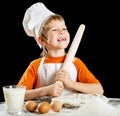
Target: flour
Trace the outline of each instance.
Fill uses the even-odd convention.
[[[74,94],[65,96],[57,97],[53,98],[52,101],[57,100],[61,102],[62,104],[66,104],[72,107],[75,106],[80,107],[76,109],[72,108],[70,109],[64,108],[62,109],[60,113],[59,111],[59,116],[63,116],[61,115],[68,116],[120,116],[120,110],[119,110],[108,102],[109,100],[110,99],[103,95],[84,94],[80,93],[78,94]]]
[[[80,108],[79,107],[80,112],[81,112],[86,116],[120,116],[120,112],[118,112],[118,110],[107,102],[106,102],[99,98],[94,98],[92,99],[87,103]]]
[[[99,95],[95,94],[97,95],[94,94],[89,94],[78,93],[74,94],[71,94],[69,95],[56,97],[52,98],[52,101],[57,100],[61,102],[63,104],[70,104],[72,106],[80,106],[80,107],[86,104],[90,101],[91,101],[92,98],[99,98],[106,102],[110,101],[109,100],[108,98],[102,95],[97,94]]]

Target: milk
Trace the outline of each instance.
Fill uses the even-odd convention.
[[[5,101],[6,105],[7,105],[7,109],[8,113],[16,113],[21,111],[24,103],[25,90],[26,91],[25,87],[21,86],[22,87],[18,87],[14,85],[9,85],[11,86],[4,86],[3,89]]]

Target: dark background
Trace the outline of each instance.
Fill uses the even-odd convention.
[[[20,0],[15,2],[7,1],[1,4],[1,19],[0,17],[1,23],[0,27],[1,29],[1,47],[0,51],[1,55],[1,62],[0,93],[0,101],[4,101],[2,86],[12,84],[17,84],[20,78],[27,67],[32,60],[38,58],[41,51],[33,38],[27,36],[23,29],[22,24],[23,17],[26,9],[34,3],[41,1],[46,5],[46,7],[55,13],[61,14],[64,18],[69,31],[71,35],[71,41],[73,39],[80,24],[85,24],[86,28],[81,42],[76,55],[77,56],[82,59],[87,66],[91,71],[101,82],[104,88],[104,95],[108,97],[120,98],[119,84],[119,52],[120,46],[118,41],[120,37],[119,34],[119,8],[118,3],[114,2],[105,3],[101,1],[102,2],[83,1],[73,0],[75,1],[55,0]]]

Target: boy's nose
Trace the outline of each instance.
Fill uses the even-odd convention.
[[[62,34],[63,32],[63,30],[59,30],[59,34]]]

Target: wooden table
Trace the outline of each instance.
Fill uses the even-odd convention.
[[[49,113],[43,114],[37,113],[39,112],[33,113],[31,113],[27,111],[23,108],[23,112],[25,113],[20,116],[86,116],[84,113],[77,109],[73,109],[61,108],[63,109],[59,112],[54,112],[51,110],[50,109]],[[115,107],[118,111],[119,113],[120,114],[120,99],[118,98],[109,98],[109,102],[108,103]],[[5,103],[4,102],[0,102],[0,116],[12,116],[8,114],[6,110],[7,110],[7,107]],[[119,114],[116,116],[120,116]]]

